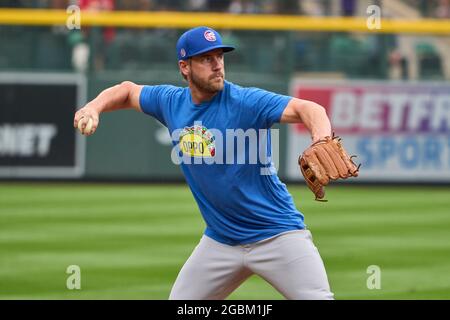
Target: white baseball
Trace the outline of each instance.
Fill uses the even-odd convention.
[[[84,132],[82,129],[82,121],[79,121],[78,124],[78,128],[82,134],[86,133],[90,133],[92,129],[93,123],[93,122],[92,118],[89,118],[88,122],[85,127]]]

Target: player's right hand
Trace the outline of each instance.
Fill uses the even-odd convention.
[[[99,113],[91,106],[87,105],[80,109],[75,113],[74,120],[74,128],[79,129],[82,134],[88,136],[93,134],[96,130],[98,126],[99,122]],[[90,120],[92,120],[90,128],[86,126],[88,126]]]

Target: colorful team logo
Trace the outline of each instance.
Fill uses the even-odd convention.
[[[205,39],[208,41],[212,42],[216,41],[216,37],[214,32],[210,30],[206,30],[204,34]]]
[[[215,156],[215,138],[211,132],[205,127],[200,125],[195,125],[191,127],[185,127],[180,134],[179,143],[180,148],[184,155],[195,157],[206,157],[210,158]]]

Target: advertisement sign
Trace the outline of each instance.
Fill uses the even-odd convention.
[[[343,138],[344,145],[350,154],[357,154],[356,163],[362,163],[359,181],[424,182],[450,182],[450,85],[443,83],[414,83],[354,81],[318,81],[296,80],[291,87],[291,96],[313,101],[325,107],[335,133]],[[310,134],[303,124],[290,125],[288,147],[290,159],[297,157],[311,142]],[[291,162],[286,171],[289,179],[300,180],[299,169],[295,162]]]
[[[84,171],[84,164],[85,138],[76,132],[73,126],[73,117],[77,107],[81,106],[85,100],[85,81],[83,77],[71,74],[33,73],[0,73],[0,177],[77,177],[82,175]]]

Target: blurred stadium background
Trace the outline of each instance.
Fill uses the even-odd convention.
[[[146,84],[167,83],[184,86],[177,68],[175,46],[177,38],[189,27],[207,25],[216,29],[239,49],[226,56],[227,79],[245,86],[254,86],[319,102],[326,107],[337,134],[343,136],[349,150],[359,155],[362,166],[361,177],[345,186],[333,185],[328,188],[329,203],[314,203],[311,193],[303,186],[297,166],[297,157],[310,140],[302,126],[279,126],[279,176],[287,183],[325,261],[332,288],[338,299],[450,299],[450,1],[444,0],[284,0],[78,0],[1,0],[0,8],[0,299],[166,299],[177,273],[199,239],[204,227],[198,210],[177,166],[170,161],[171,144],[167,131],[154,120],[131,111],[122,111],[102,115],[98,133],[86,139],[72,128],[74,111],[104,89],[125,80]],[[281,299],[280,295],[259,278],[253,277],[232,294],[231,299]],[[81,269],[81,290],[67,290],[68,265],[78,265]],[[381,289],[369,289],[367,268],[374,265],[381,268]],[[368,29],[374,15],[373,4],[381,9],[381,29]],[[81,29],[71,28],[76,21],[77,6],[81,11]]]

